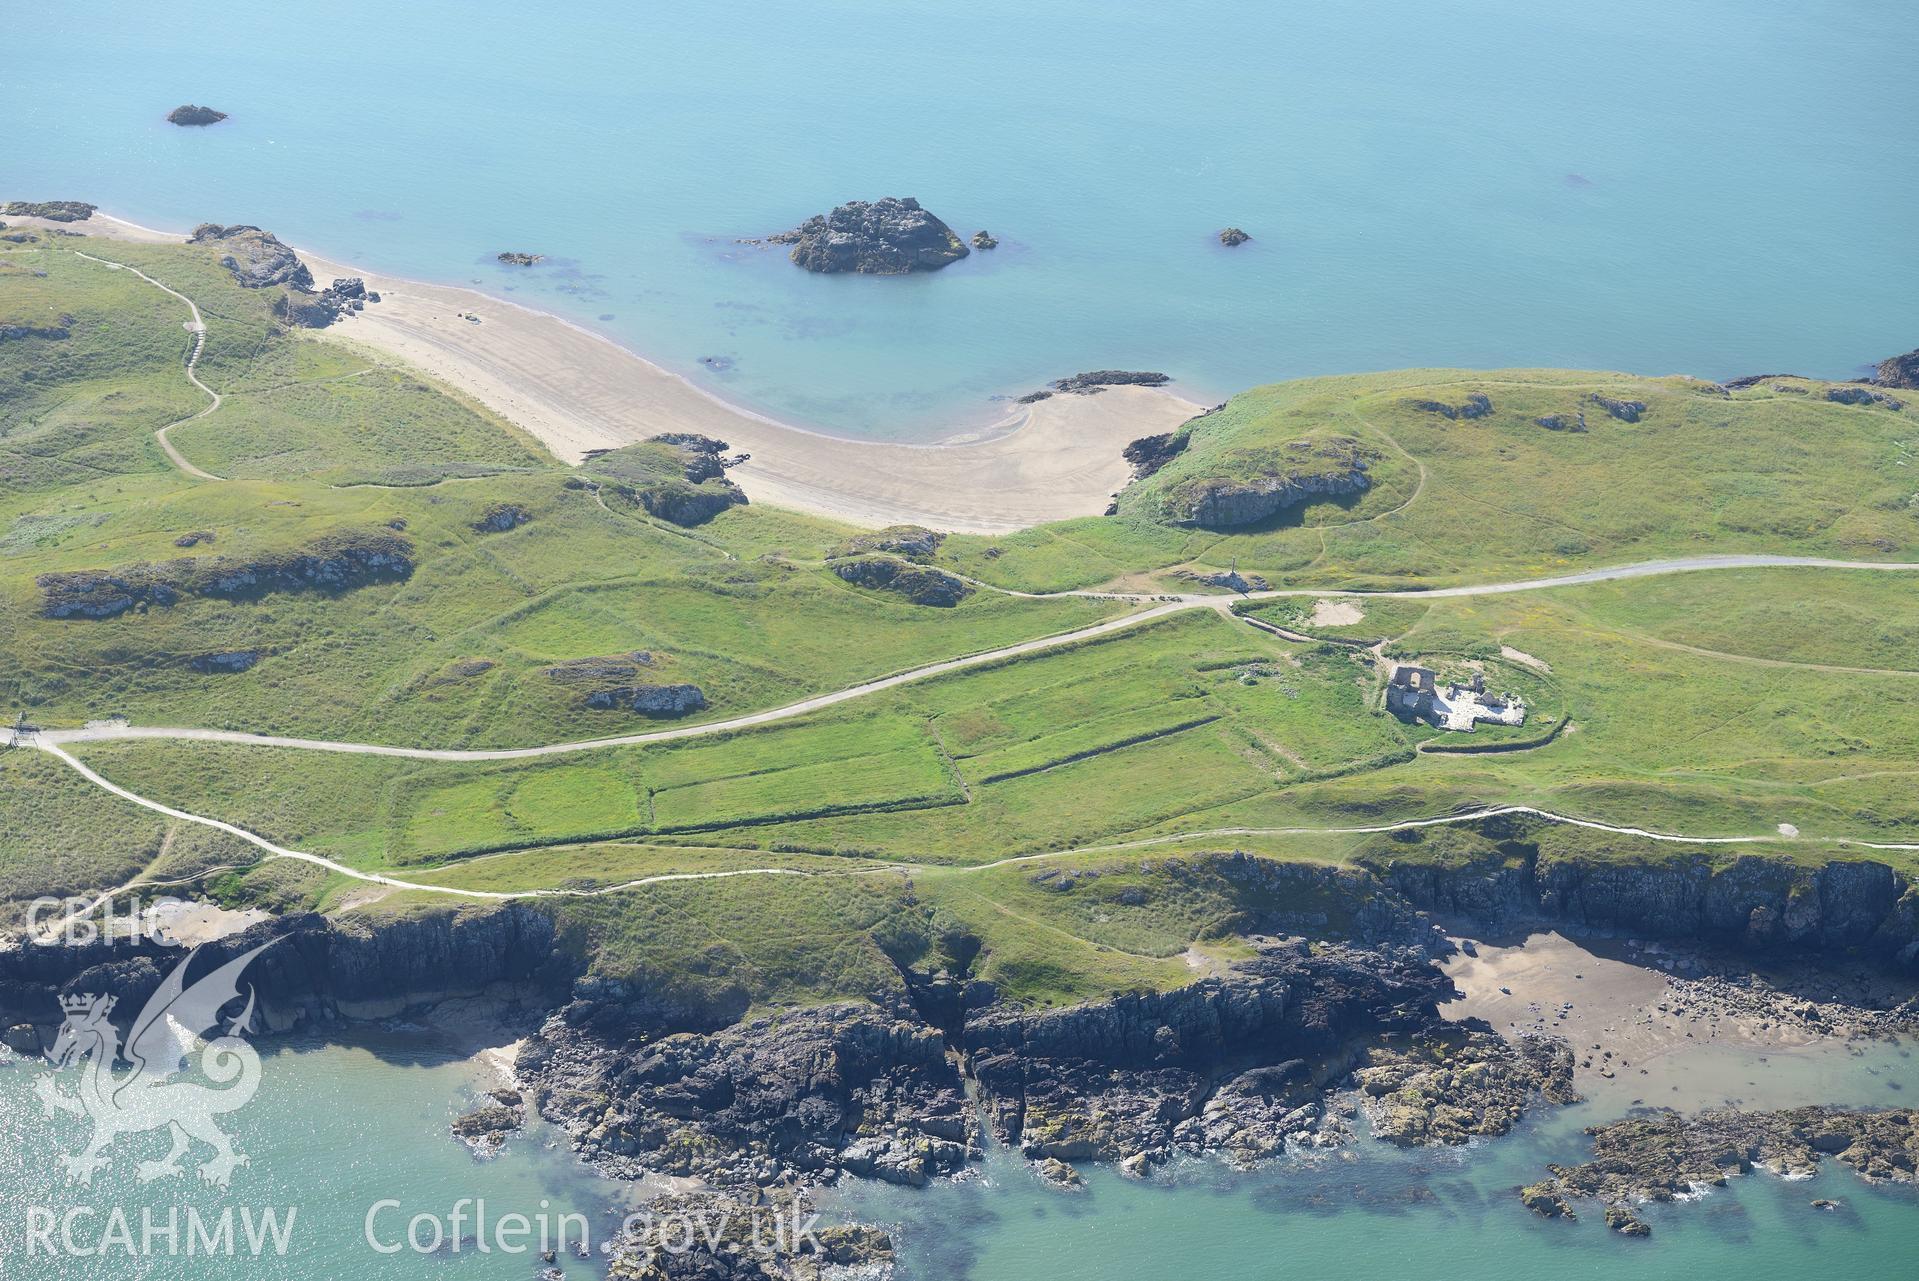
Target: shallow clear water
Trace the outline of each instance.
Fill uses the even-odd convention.
[[[1783,370],[1837,377],[1914,344],[1919,154],[1902,142],[1919,110],[1919,78],[1882,42],[1907,12],[1889,1],[1620,0],[1571,8],[1508,0],[1337,0],[1287,5],[881,0],[634,5],[597,0],[550,12],[493,2],[289,5],[237,14],[104,0],[9,28],[0,86],[8,111],[0,195],[83,198],[152,226],[254,221],[311,248],[389,271],[500,290],[590,325],[746,404],[847,433],[911,437],[990,412],[989,399],[1086,366],[1163,367],[1197,400],[1288,376],[1416,365],[1562,365],[1723,376]],[[989,227],[1004,245],[927,278],[817,278],[734,238],[779,230],[845,199],[913,193],[963,233]],[[176,129],[160,117],[189,99],[233,114],[212,130]],[[499,249],[543,251],[553,260],[527,272],[491,262]],[[1227,223],[1257,237],[1233,252],[1211,239]],[[713,355],[737,362],[723,375],[698,364]]]
[[[1911,1187],[1876,1189],[1831,1164],[1810,1182],[1746,1176],[1694,1203],[1642,1207],[1655,1235],[1647,1242],[1621,1238],[1604,1228],[1595,1209],[1573,1224],[1540,1220],[1520,1205],[1514,1190],[1544,1176],[1547,1162],[1576,1162],[1585,1150],[1581,1127],[1619,1114],[1623,1105],[1590,1104],[1538,1114],[1516,1134],[1461,1150],[1402,1151],[1370,1141],[1337,1153],[1278,1161],[1247,1175],[1197,1161],[1175,1165],[1148,1183],[1131,1182],[1104,1168],[1085,1168],[1086,1192],[1050,1191],[1004,1149],[991,1153],[981,1180],[917,1192],[868,1184],[852,1185],[834,1202],[844,1212],[895,1225],[907,1281],[1097,1281],[1119,1275],[1147,1278],[1299,1278],[1303,1281],[1356,1281],[1400,1277],[1437,1281],[1532,1281],[1544,1277],[1575,1279],[1906,1275],[1919,1247],[1919,1204]],[[1776,1061],[1761,1074],[1734,1070],[1686,1104],[1721,1103],[1717,1088],[1738,1086],[1733,1075],[1771,1077],[1758,1105],[1820,1101],[1888,1105],[1906,1097],[1897,1086],[1919,1087],[1919,1072],[1908,1053],[1882,1045],[1858,1057],[1822,1054]],[[1814,1197],[1842,1201],[1838,1212],[1814,1210]]]
[[[387,1276],[527,1280],[541,1267],[535,1255],[477,1254],[470,1239],[459,1252],[379,1254],[367,1245],[366,1216],[382,1200],[399,1201],[400,1208],[379,1211],[373,1235],[384,1246],[403,1241],[412,1217],[423,1212],[444,1220],[462,1198],[485,1199],[492,1222],[509,1213],[585,1214],[593,1243],[605,1240],[619,1223],[627,1189],[587,1173],[552,1130],[540,1126],[516,1137],[496,1159],[478,1162],[449,1133],[452,1118],[481,1102],[482,1071],[431,1034],[363,1029],[349,1044],[328,1046],[300,1038],[263,1043],[262,1087],[252,1103],[224,1120],[237,1148],[250,1159],[224,1191],[200,1185],[191,1172],[207,1151],[198,1147],[186,1162],[188,1177],[140,1185],[133,1163],[162,1156],[168,1144],[158,1133],[122,1137],[91,1188],[71,1187],[56,1163],[59,1154],[80,1151],[90,1131],[87,1123],[64,1115],[47,1119],[31,1089],[43,1063],[0,1062],[0,1276],[10,1281],[117,1281],[134,1276],[212,1281],[269,1276],[294,1281]],[[117,1207],[138,1236],[143,1206],[162,1216],[174,1204],[213,1223],[224,1210],[295,1209],[286,1256],[186,1257],[185,1218],[177,1257],[160,1236],[140,1259],[114,1247],[99,1257],[51,1259],[28,1248],[29,1210],[48,1206],[59,1216],[84,1205],[94,1214],[75,1223],[75,1239],[84,1247],[98,1246]],[[600,1276],[600,1264],[563,1256],[559,1262],[570,1279]],[[60,1078],[71,1090],[77,1073]]]

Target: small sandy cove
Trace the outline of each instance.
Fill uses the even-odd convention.
[[[1099,514],[1130,476],[1120,450],[1134,438],[1170,431],[1202,408],[1165,390],[1115,386],[1092,396],[1058,395],[1032,406],[1018,406],[993,427],[924,446],[842,439],[796,428],[727,404],[681,377],[558,317],[475,291],[381,275],[299,251],[320,285],[340,276],[360,276],[383,300],[319,333],[330,340],[359,344],[416,366],[477,400],[538,438],[560,459],[577,463],[587,450],[617,447],[665,432],[693,432],[720,438],[752,458],[731,473],[752,500],[869,526],[911,522],[954,532],[1001,533],[1061,518]],[[129,240],[176,241],[183,238],[99,213],[66,229]]]

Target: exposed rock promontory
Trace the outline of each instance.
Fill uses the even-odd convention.
[[[856,534],[840,543],[829,555],[833,558],[850,557],[878,553],[885,553],[917,561],[931,559],[946,536],[937,531],[914,525],[896,525],[873,531]]]
[[[1122,456],[1133,467],[1133,479],[1138,480],[1150,477],[1185,450],[1190,440],[1189,433],[1179,432],[1142,437],[1129,442],[1122,451]]]
[[[1630,423],[1637,423],[1646,412],[1648,407],[1644,402],[1610,397],[1594,392],[1590,398],[1591,402],[1604,410],[1615,419]]]
[[[82,201],[57,200],[40,202],[20,201],[9,201],[0,212],[10,216],[35,217],[58,223],[83,221],[91,217],[98,207]]]
[[[708,702],[701,688],[695,684],[680,683],[667,685],[646,685],[622,686],[594,691],[585,698],[585,705],[596,710],[625,709],[650,717],[676,718],[707,708]]]
[[[973,586],[956,577],[940,570],[902,563],[898,560],[884,557],[870,557],[837,562],[831,567],[834,574],[848,583],[901,596],[915,604],[938,607],[953,607],[972,594]]]
[[[70,315],[61,315],[51,323],[21,323],[0,321],[0,342],[17,341],[28,339],[41,339],[55,341],[65,340],[71,337],[71,327],[75,319]]]
[[[1313,498],[1339,498],[1361,494],[1371,487],[1370,466],[1380,455],[1354,438],[1340,436],[1318,440],[1299,440],[1279,448],[1232,451],[1219,456],[1220,474],[1185,479],[1166,494],[1167,517],[1172,523],[1210,528],[1230,528],[1256,523]]]
[[[497,533],[509,531],[529,522],[533,516],[523,505],[510,503],[493,503],[470,525],[473,530],[480,533]]]
[[[298,258],[292,249],[258,226],[244,224],[226,225],[203,222],[192,231],[188,243],[217,245],[221,251],[220,261],[244,288],[261,288],[284,285],[303,290],[311,290],[314,282],[310,271]]]
[[[853,201],[805,221],[797,229],[768,238],[773,243],[792,244],[791,261],[808,270],[823,273],[894,274],[936,270],[969,255],[969,250],[947,224],[923,208],[916,199],[888,197],[874,202]]]
[[[1899,389],[1919,390],[1919,350],[1914,350],[1903,355],[1892,357],[1879,363],[1875,371],[1875,381],[1881,386]]]
[[[1472,420],[1490,416],[1494,407],[1489,397],[1482,393],[1471,393],[1458,405],[1430,399],[1416,399],[1409,402],[1410,407],[1420,411],[1436,414],[1451,420]]]
[[[1826,393],[1826,400],[1836,403],[1858,406],[1876,405],[1896,411],[1903,408],[1903,402],[1883,392],[1865,386],[1849,385],[1830,387]]]
[[[171,606],[190,596],[232,600],[255,599],[275,593],[310,591],[336,592],[409,577],[414,566],[411,542],[386,530],[335,533],[298,548],[246,558],[218,556],[135,564],[108,570],[88,570],[45,573],[35,580],[43,594],[42,615],[52,619],[108,619],[136,609]]]
[[[196,127],[210,126],[228,118],[228,114],[212,108],[195,104],[186,104],[174,108],[166,117],[167,121],[177,126]]]

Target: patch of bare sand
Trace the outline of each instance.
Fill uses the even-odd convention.
[[[415,366],[477,400],[536,437],[560,459],[576,463],[588,450],[614,448],[669,431],[714,435],[753,457],[731,473],[752,500],[868,526],[913,522],[955,532],[1000,533],[1063,518],[1100,514],[1131,474],[1119,451],[1134,438],[1171,431],[1202,407],[1163,390],[1119,386],[1091,396],[1061,395],[1014,409],[992,426],[928,446],[842,439],[793,427],[721,401],[687,381],[602,337],[557,317],[467,289],[424,283],[362,270],[302,251],[317,280],[358,275],[382,300],[323,332],[324,339],[359,345]],[[70,230],[143,241],[181,238],[98,213]]]
[[[1532,1033],[1564,1037],[1575,1051],[1575,1083],[1583,1095],[1614,1105],[1646,1104],[1691,1109],[1736,1101],[1747,1106],[1783,1105],[1805,1090],[1807,1081],[1837,1070],[1858,1052],[1847,1039],[1803,1023],[1734,1009],[1696,996],[1653,963],[1664,955],[1613,943],[1591,945],[1550,932],[1533,934],[1514,947],[1475,942],[1473,955],[1460,952],[1444,965],[1463,997],[1441,1008],[1449,1019],[1480,1018],[1508,1037]]]
[[[1502,644],[1500,648],[1501,656],[1509,661],[1516,662],[1543,673],[1550,674],[1552,669],[1544,660],[1513,647]]]
[[[1362,606],[1357,602],[1348,598],[1321,597],[1316,599],[1309,621],[1311,627],[1334,627],[1355,625],[1363,621],[1364,613]]]

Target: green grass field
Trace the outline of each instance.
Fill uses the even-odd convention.
[[[1308,640],[1283,640],[1226,611],[1197,607],[1092,640],[946,673],[749,729],[512,761],[437,761],[186,741],[86,742],[74,754],[123,788],[356,869],[455,891],[534,893],[593,963],[724,1017],[835,997],[899,995],[901,964],[960,967],[1036,1004],[1179,983],[1232,955],[1248,929],[1339,929],[1322,881],[1269,869],[1493,856],[1491,843],[1466,827],[1387,835],[1342,831],[1506,803],[1690,835],[1761,835],[1781,861],[1818,862],[1842,839],[1919,839],[1919,613],[1911,574],[1796,568],[1697,573],[1485,597],[1284,598],[1236,607]],[[813,517],[748,504],[689,530],[656,518],[613,486],[676,482],[672,450],[650,444],[575,472],[481,407],[351,345],[287,331],[203,249],[48,236],[0,248],[0,323],[31,331],[0,342],[0,709],[58,727],[100,718],[436,748],[510,747],[602,738],[757,713],[918,667],[1080,629],[1143,608],[1116,598],[1026,599],[987,589],[943,609],[843,583],[824,564],[856,531]],[[1913,412],[1827,402],[1823,384],[1777,379],[1734,394],[1687,379],[1553,371],[1409,371],[1260,387],[1190,425],[1186,451],[1122,497],[1119,515],[944,541],[933,562],[1010,590],[1194,591],[1176,571],[1235,568],[1284,588],[1409,590],[1541,576],[1659,557],[1754,550],[1866,561],[1919,560]],[[0,750],[0,911],[16,917],[30,898],[181,879],[233,904],[383,913],[444,909],[431,889],[396,893],[113,798],[46,754]],[[413,564],[405,579],[336,591],[272,590],[241,600],[191,593],[100,620],[46,618],[40,574],[185,575],[197,564],[257,565],[369,531],[405,539]],[[1230,531],[1167,523],[1194,485],[1271,470],[1293,441],[1356,441],[1371,460],[1369,490]],[[1451,735],[1386,715],[1382,687],[1391,661],[1418,661],[1525,697],[1527,725]],[[225,482],[192,481],[168,463],[152,432],[207,403],[181,376],[188,341],[178,300],[72,251],[122,259],[196,298],[210,325],[199,375],[227,398],[218,411],[171,433],[174,445]],[[1535,825],[1543,858],[1718,858],[1720,850]],[[700,686],[707,706],[673,723],[586,700],[617,683]],[[1478,392],[1494,407],[1478,418],[1433,412]],[[1596,398],[1643,403],[1631,422]],[[518,509],[515,527],[488,532],[501,507]]]

